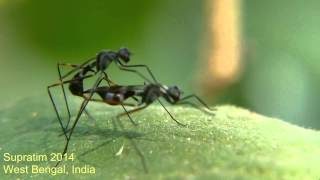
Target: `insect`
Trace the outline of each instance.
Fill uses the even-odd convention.
[[[191,98],[195,98],[210,111],[212,111],[199,97],[193,94],[181,98],[182,92],[177,86],[169,87],[159,84],[150,70],[146,65],[124,65],[121,61],[127,63],[130,59],[130,53],[126,48],[122,48],[118,52],[108,51],[102,51],[94,58],[92,58],[80,65],[66,64],[58,64],[59,82],[48,86],[48,92],[60,124],[66,139],[65,147],[62,154],[64,155],[67,151],[70,140],[75,128],[82,113],[89,114],[85,109],[89,101],[102,102],[111,105],[121,105],[125,112],[118,115],[117,120],[122,116],[127,115],[132,123],[135,124],[130,115],[147,107],[153,102],[157,100],[170,116],[178,125],[185,126],[185,125],[176,120],[161,102],[159,98],[162,97],[170,104],[189,104],[200,109],[198,106],[188,101]],[[109,79],[107,74],[105,71],[113,60],[121,70],[133,72],[140,76],[150,84],[131,86],[121,86],[117,85]],[[51,93],[50,89],[57,86],[61,86],[68,114],[68,119],[67,126],[64,127]],[[73,95],[82,97],[84,99],[71,128],[67,129],[70,122],[70,111],[64,87],[64,84],[69,84],[69,90]],[[147,69],[154,82],[152,82],[138,71],[129,69],[131,67],[143,67]],[[92,88],[85,90],[83,80],[94,76],[98,76]],[[63,76],[61,75],[60,65],[74,68]],[[131,142],[141,158],[145,171],[147,171],[143,156],[133,141],[130,139]],[[99,87],[100,83],[104,80],[108,82],[109,86]],[[125,101],[131,97],[137,104],[130,104]],[[91,96],[96,93],[102,98],[100,99],[95,99]],[[125,106],[131,106],[135,108],[127,112]],[[69,80],[64,80],[75,72],[77,73]],[[124,129],[120,121],[117,121],[122,129]],[[59,161],[56,166],[61,162]]]
[[[117,118],[126,115],[139,111],[147,107],[155,101],[158,101],[159,103],[176,123],[179,125],[186,126],[174,118],[164,105],[159,98],[163,96],[164,100],[173,105],[176,104],[188,104],[196,108],[201,110],[201,108],[195,104],[187,100],[194,98],[199,102],[208,110],[207,112],[209,113],[213,111],[206,103],[195,94],[191,94],[182,98],[181,95],[184,93],[176,86],[171,86],[169,87],[165,85],[152,83],[150,84],[141,85],[133,86],[123,86],[117,85],[109,87],[105,86],[103,87],[99,87],[95,89],[90,89],[83,92],[86,93],[93,93],[91,92],[97,93],[106,104],[113,105],[118,105],[123,103],[129,98],[135,97],[137,104],[133,105],[134,104],[127,104],[136,108],[125,112],[118,115]],[[140,100],[136,99],[140,98]]]
[[[137,74],[145,80],[149,82],[151,81],[138,71],[128,68],[137,67],[143,67],[147,70],[154,81],[156,82],[155,78],[148,66],[144,65],[126,65],[122,63],[128,63],[130,60],[130,56],[131,54],[127,48],[121,48],[118,52],[110,51],[102,51],[98,53],[96,57],[91,58],[80,65],[60,63],[57,66],[59,77],[60,82],[48,86],[47,88],[49,96],[54,108],[55,112],[64,135],[68,144],[70,140],[73,130],[83,112],[89,115],[85,108],[89,101],[94,101],[101,102],[101,100],[92,98],[94,92],[87,94],[84,93],[84,85],[83,81],[88,78],[95,76],[99,76],[91,89],[96,89],[103,80],[107,81],[109,85],[115,83],[111,81],[105,71],[113,61],[116,63],[120,70],[126,71],[133,72]],[[72,128],[68,130],[68,126],[71,118],[70,111],[64,87],[64,84],[69,84],[69,89],[72,94],[84,98],[77,115]],[[62,120],[59,114],[50,89],[57,86],[61,86],[66,107],[67,107],[68,119],[66,127],[63,126]],[[63,66],[68,67],[74,68],[62,76],[60,68]],[[72,73],[76,73],[70,80],[66,80]],[[126,112],[125,104],[121,104],[121,105]],[[67,150],[67,145],[63,152],[64,155]],[[66,133],[70,131],[69,135]],[[142,154],[138,152],[139,156]],[[56,166],[61,162],[59,161]],[[132,121],[133,125],[135,123]]]
[[[155,78],[148,66],[144,65],[127,65],[123,64],[129,62],[131,53],[127,48],[120,48],[118,52],[110,51],[102,51],[98,53],[96,57],[91,58],[80,65],[60,63],[57,64],[58,73],[60,82],[48,86],[47,90],[55,111],[57,117],[60,125],[65,135],[66,139],[68,139],[65,129],[68,129],[71,117],[70,109],[68,103],[64,86],[64,84],[69,84],[69,90],[73,95],[82,97],[85,99],[83,102],[78,115],[80,117],[83,111],[90,116],[88,112],[85,109],[89,99],[91,99],[90,95],[85,97],[83,93],[84,89],[83,81],[86,79],[98,74],[98,77],[95,84],[92,88],[96,88],[100,84],[102,80],[106,80],[110,84],[115,84],[108,77],[105,71],[109,66],[113,62],[115,62],[121,70],[126,71],[133,72],[137,74],[145,80],[151,82],[147,78],[138,71],[131,69],[127,69],[134,67],[143,67],[147,70],[154,81],[156,82]],[[66,127],[63,126],[62,120],[59,114],[55,103],[52,96],[50,89],[57,86],[61,86],[66,107],[68,115],[68,119]],[[61,66],[68,67],[74,68],[62,76],[61,73]],[[68,77],[74,72],[78,71],[71,80],[64,80]]]
[[[135,112],[139,111],[147,107],[155,101],[157,100],[165,110],[176,123],[181,126],[186,126],[174,118],[164,105],[159,98],[162,97],[170,104],[188,104],[199,109],[201,109],[200,107],[189,101],[190,98],[194,98],[200,102],[207,109],[209,113],[213,111],[204,101],[200,99],[197,95],[193,94],[183,97],[180,96],[184,93],[176,86],[168,87],[164,85],[153,83],[149,83],[151,84],[140,85],[122,86],[118,85],[97,87],[83,91],[84,94],[90,94],[94,93],[98,94],[102,99],[96,100],[88,99],[91,101],[97,101],[105,103],[111,105],[119,105],[123,104],[127,106],[131,106],[135,108],[128,111],[125,108],[125,112],[118,114],[116,118],[122,130],[123,126],[119,118],[123,116],[127,115],[130,120],[133,121],[130,115]],[[143,155],[137,147],[134,141],[130,141],[138,153],[141,159],[144,168],[147,173],[146,164]],[[77,122],[75,122],[70,130],[70,134],[69,139],[67,139],[63,153],[64,155],[67,151],[69,142],[70,142],[70,138],[73,132]],[[133,98],[135,100],[136,104],[125,103],[129,98]]]

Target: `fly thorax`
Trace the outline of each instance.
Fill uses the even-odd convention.
[[[143,97],[144,101],[148,104],[151,103],[161,96],[161,94],[159,86],[151,85],[146,89],[145,90],[145,96]]]
[[[116,54],[114,52],[110,51],[102,51],[104,52],[100,52],[97,56],[97,62],[96,67],[98,71],[104,71],[109,65],[116,57]]]

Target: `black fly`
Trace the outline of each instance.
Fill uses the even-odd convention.
[[[169,87],[165,85],[153,83],[149,84],[134,86],[120,86],[118,85],[109,87],[105,86],[103,87],[99,87],[95,89],[89,89],[83,93],[92,93],[93,91],[99,95],[106,104],[113,105],[119,105],[124,103],[129,98],[134,98],[135,100],[140,99],[135,105],[127,104],[136,108],[125,112],[118,115],[117,117],[119,117],[133,113],[141,110],[147,107],[155,101],[158,101],[165,110],[170,116],[178,125],[185,126],[185,125],[176,120],[167,109],[164,105],[159,98],[163,97],[164,100],[173,105],[176,104],[188,104],[192,106],[201,110],[201,108],[192,102],[188,101],[190,98],[194,98],[200,102],[208,111],[207,112],[213,111],[204,101],[200,99],[197,95],[193,94],[183,97],[181,97],[183,92],[176,86]]]
[[[142,67],[146,68],[149,73],[154,81],[156,82],[156,80],[150,69],[145,65],[126,65],[123,63],[128,63],[130,60],[130,51],[126,48],[121,48],[118,52],[110,51],[103,51],[99,52],[95,58],[91,58],[82,64],[80,65],[60,63],[57,65],[59,77],[60,82],[48,86],[48,93],[50,97],[52,103],[61,127],[64,133],[68,127],[70,122],[71,115],[64,87],[64,84],[69,84],[69,89],[72,94],[78,96],[85,98],[81,106],[78,116],[80,117],[84,110],[86,114],[85,107],[87,104],[89,99],[91,99],[92,94],[86,97],[85,97],[83,93],[84,89],[83,80],[99,74],[95,84],[92,88],[97,88],[102,80],[106,80],[110,84],[115,85],[108,77],[105,71],[112,62],[115,62],[121,70],[126,71],[133,72],[139,75],[145,80],[150,82],[146,77],[139,72],[135,70],[127,68],[138,67]],[[57,109],[50,90],[51,88],[57,86],[61,86],[63,93],[64,100],[66,105],[68,115],[68,119],[66,127],[64,127],[60,116]],[[61,73],[61,66],[74,68],[63,76],[62,77]],[[71,80],[64,80],[68,77],[73,73],[77,72]],[[65,134],[66,138],[68,139],[67,135]]]
[[[110,51],[102,51],[98,53],[96,57],[91,58],[80,65],[60,63],[57,65],[59,77],[60,82],[48,86],[48,93],[63,132],[67,141],[66,146],[63,152],[64,155],[67,150],[68,144],[70,140],[71,136],[76,125],[83,112],[88,113],[85,109],[89,101],[102,101],[97,99],[93,99],[92,97],[94,93],[93,91],[85,95],[84,83],[83,82],[84,80],[94,76],[98,76],[92,88],[90,89],[94,90],[97,89],[99,85],[103,80],[107,81],[109,85],[116,85],[108,77],[107,73],[105,71],[113,61],[118,66],[120,70],[132,72],[137,74],[141,77],[146,81],[150,82],[151,81],[138,71],[130,69],[136,67],[142,67],[146,69],[154,81],[157,82],[154,76],[148,66],[144,65],[125,65],[130,61],[130,57],[131,53],[127,48],[121,48],[118,52]],[[70,134],[67,134],[67,130],[71,119],[70,110],[64,87],[64,84],[69,84],[69,89],[72,94],[84,98],[72,127],[68,130]],[[65,128],[63,124],[52,96],[50,89],[57,86],[61,86],[66,107],[67,107],[68,119],[66,127]],[[61,66],[74,68],[68,72],[64,75],[61,74]],[[76,73],[70,80],[66,80],[72,73]],[[124,105],[128,104],[120,104],[126,112]],[[133,125],[135,123],[132,121]]]
[[[55,111],[66,139],[66,143],[62,155],[64,155],[67,151],[72,134],[83,112],[89,114],[85,109],[89,101],[105,103],[111,105],[121,105],[125,112],[118,114],[116,118],[122,130],[123,126],[119,119],[121,117],[127,115],[131,122],[135,124],[130,114],[144,109],[157,100],[172,119],[180,126],[184,126],[186,125],[175,119],[161,101],[160,98],[173,105],[176,104],[187,104],[211,114],[213,110],[202,100],[198,96],[194,94],[182,97],[183,92],[176,86],[169,87],[158,83],[151,71],[146,65],[127,65],[123,64],[130,62],[130,51],[126,48],[121,48],[118,52],[110,51],[103,51],[97,54],[96,58],[92,58],[80,65],[68,64],[58,64],[59,82],[48,86],[48,92]],[[113,61],[115,62],[121,70],[125,71],[134,72],[144,79],[148,83],[143,85],[132,85],[124,86],[118,85],[109,79],[107,74],[105,71]],[[68,119],[66,127],[64,127],[51,93],[50,89],[57,86],[61,86],[68,114]],[[72,94],[83,98],[84,99],[82,103],[75,119],[70,129],[67,128],[70,122],[70,111],[64,87],[64,84],[69,84],[69,89]],[[98,76],[92,88],[88,89],[84,89],[84,80],[94,76]],[[149,73],[153,80],[152,82],[138,71],[131,69],[133,67],[144,67]],[[145,171],[147,172],[147,169],[143,155],[137,147],[133,140],[129,137],[130,140],[141,159]],[[62,76],[60,68],[62,66],[74,68]],[[206,108],[206,111],[197,105],[189,101],[192,97]],[[104,79],[107,82],[109,86],[99,86]],[[101,99],[92,98],[94,94],[98,94]],[[65,79],[75,72],[75,75],[69,80]],[[130,103],[126,101],[130,98],[133,99],[135,103]],[[134,108],[128,111],[125,107],[132,107]],[[59,161],[56,166],[60,163]]]

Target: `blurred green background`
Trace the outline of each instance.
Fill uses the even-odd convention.
[[[181,87],[186,93],[195,92],[199,93],[203,87],[199,86],[196,80],[201,67],[203,43],[206,39],[207,27],[206,1],[192,0],[156,0],[152,1],[144,0],[134,1],[128,0],[106,1],[101,0],[83,1],[72,0],[68,1],[12,0],[0,0],[0,82],[1,86],[0,101],[0,107],[9,106],[23,97],[31,96],[49,101],[46,91],[46,86],[57,81],[56,62],[65,62],[78,64],[93,56],[101,49],[112,49],[116,50],[120,47],[127,47],[134,53],[131,64],[148,64],[159,81],[167,85],[175,84]],[[202,98],[211,104],[233,104],[244,107],[262,114],[283,119],[305,127],[320,129],[319,112],[320,100],[319,94],[320,86],[320,53],[318,49],[320,26],[320,2],[315,0],[306,2],[295,0],[271,1],[261,1],[247,0],[242,2],[242,45],[245,50],[243,58],[243,72],[236,83],[228,88],[214,101],[204,97]],[[133,84],[142,83],[137,77],[127,73],[123,73],[113,67],[109,72],[111,78],[120,84],[129,83]]]

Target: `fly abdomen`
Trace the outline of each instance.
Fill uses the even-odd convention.
[[[117,105],[123,102],[124,98],[123,94],[114,93],[110,92],[109,92],[107,93],[106,93],[104,97],[104,102],[105,100],[108,104],[113,105]]]
[[[77,80],[75,81],[71,83],[70,82],[69,88],[70,92],[74,95],[78,96],[82,96],[83,94],[83,82],[79,80]]]

